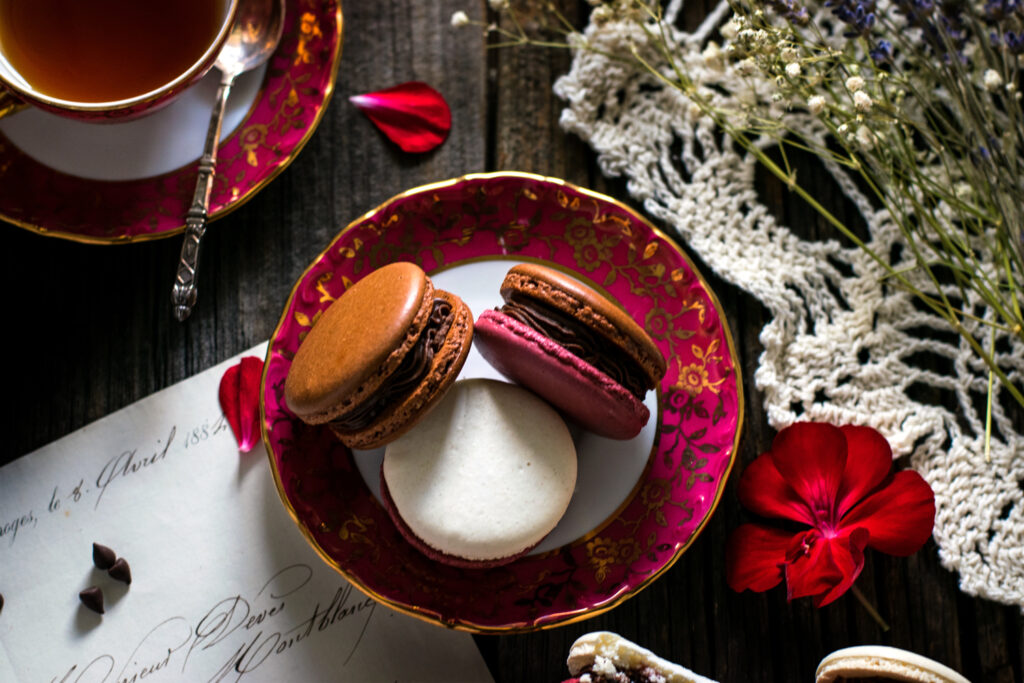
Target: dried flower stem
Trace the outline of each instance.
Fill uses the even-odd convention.
[[[852,585],[851,591],[858,601],[878,624],[883,632],[888,632],[891,628],[881,616],[877,610],[860,590],[856,585]]]
[[[1023,408],[1024,387],[1015,385],[997,359],[996,334],[1011,335],[1024,343],[1024,202],[1024,117],[1020,101],[1021,75],[1020,54],[1024,53],[1024,3],[986,4],[1013,15],[1001,22],[995,39],[968,4],[940,4],[931,0],[893,0],[889,10],[878,10],[873,0],[831,0],[832,12],[850,28],[841,44],[824,34],[797,0],[736,0],[727,50],[722,52],[755,93],[757,84],[774,83],[779,89],[772,99],[792,109],[804,103],[842,150],[838,152],[758,103],[725,110],[687,74],[681,59],[673,53],[675,41],[657,0],[594,0],[594,21],[631,21],[644,35],[623,54],[608,54],[587,41],[551,1],[540,3],[554,20],[541,23],[541,38],[530,33],[510,4],[500,14],[510,20],[511,30],[491,23],[485,31],[508,39],[491,46],[568,47],[587,50],[638,68],[684,95],[742,148],[880,266],[888,282],[908,292],[951,326],[989,370],[990,390],[986,439],[990,436],[994,379]],[[785,147],[804,150],[851,171],[869,188],[898,228],[913,259],[912,266],[895,265],[874,250],[797,183]],[[782,164],[772,159],[762,147],[765,139],[777,141]],[[977,296],[993,314],[977,315],[967,303]],[[986,344],[976,337],[987,326],[994,340]],[[970,62],[962,52],[969,44],[975,50]],[[702,41],[711,29],[702,25]]]

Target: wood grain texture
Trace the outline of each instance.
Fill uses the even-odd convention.
[[[178,238],[137,245],[98,247],[68,243],[4,225],[3,275],[9,317],[2,343],[8,364],[6,408],[0,412],[0,427],[7,438],[1,462],[6,462],[267,339],[296,278],[344,225],[388,198],[408,188],[478,170],[522,170],[560,177],[610,194],[636,208],[621,179],[602,178],[586,145],[558,128],[561,104],[551,91],[552,82],[569,68],[568,52],[519,48],[488,52],[480,29],[452,29],[450,15],[458,9],[483,22],[494,19],[481,1],[384,0],[380,2],[343,2],[346,38],[336,94],[319,129],[294,164],[241,209],[212,224],[204,245],[196,311],[184,325],[174,321],[168,296],[180,245]],[[940,567],[934,542],[910,558],[891,558],[871,551],[858,585],[892,627],[884,633],[851,594],[818,611],[806,600],[787,602],[783,586],[763,594],[734,594],[724,583],[724,543],[730,530],[751,519],[736,500],[738,472],[771,444],[772,435],[752,379],[762,349],[757,337],[768,315],[759,301],[724,283],[694,258],[721,300],[737,344],[745,387],[745,424],[737,466],[712,521],[686,554],[659,580],[614,610],[584,622],[537,633],[508,636],[475,637],[497,681],[559,681],[566,677],[565,659],[572,641],[586,631],[610,629],[698,672],[722,681],[811,682],[817,662],[832,649],[875,642],[906,648],[949,664],[976,682],[1024,680],[1024,623],[1019,610],[960,594],[955,576]],[[411,80],[424,80],[445,94],[453,110],[453,132],[441,148],[425,155],[404,155],[347,102],[348,96]],[[810,237],[834,238],[820,220],[772,179],[762,175],[758,182],[763,198],[778,216]],[[567,15],[581,26],[588,5],[559,0]],[[704,10],[696,3],[687,5],[687,22],[698,22]],[[805,160],[801,178],[813,177],[813,160]],[[822,184],[819,195],[830,197],[835,189]]]

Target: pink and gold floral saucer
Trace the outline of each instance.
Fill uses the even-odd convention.
[[[642,217],[615,200],[555,179],[520,173],[476,174],[417,188],[397,196],[346,227],[298,280],[270,342],[261,391],[262,429],[278,491],[285,506],[317,553],[362,591],[399,611],[450,627],[482,633],[527,631],[577,621],[610,609],[648,585],[677,561],[708,521],[721,496],[735,458],[742,420],[742,387],[733,342],[717,299],[682,250]],[[517,262],[530,261],[552,265],[615,298],[651,335],[668,360],[668,372],[660,387],[646,396],[653,420],[633,441],[613,441],[576,429],[580,474],[571,506],[559,526],[533,553],[503,567],[484,570],[456,569],[425,558],[404,540],[379,502],[376,476],[381,452],[351,452],[323,428],[306,426],[285,407],[282,388],[296,349],[319,315],[352,284],[380,266],[399,260],[415,261],[429,273],[437,286],[462,296],[476,315],[501,301],[498,287],[505,272]],[[474,350],[460,376],[497,376]]]
[[[221,144],[216,177],[210,201],[210,220],[217,219],[244,203],[288,166],[309,139],[323,115],[333,91],[342,47],[342,17],[340,0],[287,0],[283,40],[267,66],[264,79],[247,112],[240,112],[240,123]],[[87,243],[121,243],[163,238],[183,231],[183,218],[194,191],[196,168],[194,161],[158,174],[114,180],[59,170],[60,164],[47,164],[22,150],[0,131],[0,219],[36,232]],[[96,137],[108,136],[120,126],[138,126],[147,124],[135,123],[79,124],[106,127]],[[209,114],[207,109],[201,124],[200,136],[204,133]],[[164,109],[151,117],[171,117]],[[194,159],[198,159],[203,145],[196,145]],[[63,147],[74,153],[74,140]],[[14,116],[34,116],[28,111]]]

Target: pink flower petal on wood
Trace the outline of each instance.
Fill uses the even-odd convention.
[[[446,138],[451,127],[451,114],[448,104],[440,93],[423,82],[413,81],[394,86],[380,91],[349,97],[350,101],[357,107],[390,139],[405,151],[417,153],[430,151],[440,145]]]
[[[219,388],[219,399],[222,410],[229,424],[242,452],[249,452],[259,440],[259,397],[260,383],[264,362],[258,357],[245,357],[237,364],[229,368],[222,377]]]

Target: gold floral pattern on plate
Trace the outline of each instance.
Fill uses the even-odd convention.
[[[341,56],[343,19],[339,0],[287,0],[283,40],[269,62],[261,90],[242,124],[220,146],[217,171],[210,201],[210,221],[222,217],[255,195],[295,159],[319,124],[333,91]],[[99,181],[64,174],[33,160],[0,134],[0,219],[39,233],[85,243],[108,244],[144,241],[179,234],[184,230],[184,217],[194,191],[197,168],[194,163],[156,177],[124,181]]]
[[[520,173],[476,174],[411,190],[374,209],[345,228],[299,278],[269,344],[261,395],[263,432],[281,500],[319,556],[363,591],[399,611],[451,627],[477,632],[526,631],[571,622],[606,611],[648,585],[680,558],[713,513],[734,460],[742,421],[742,388],[732,339],[717,300],[681,249],[638,214],[615,200],[555,179]],[[657,423],[648,465],[627,499],[606,522],[557,549],[525,556],[505,566],[483,570],[458,569],[427,559],[406,542],[364,482],[351,453],[325,429],[303,424],[284,405],[283,386],[294,352],[321,312],[353,283],[390,261],[411,260],[433,274],[495,258],[549,263],[601,288],[647,329],[670,363],[659,390]]]

